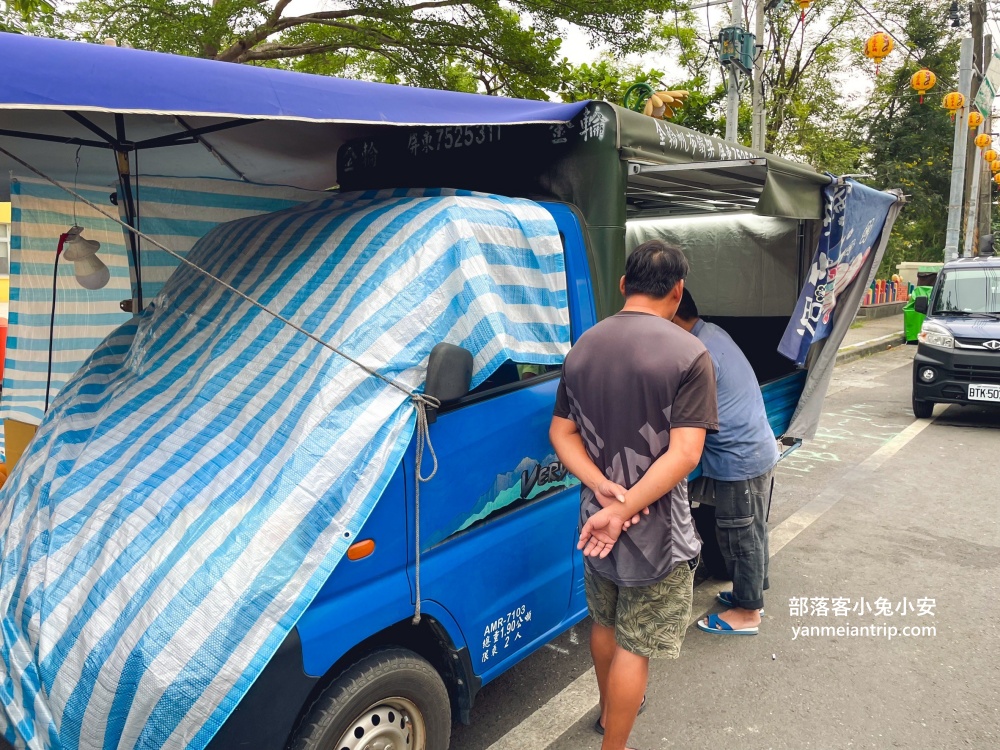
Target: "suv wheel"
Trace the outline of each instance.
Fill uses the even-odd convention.
[[[448,692],[440,676],[431,664],[415,653],[405,649],[391,648],[373,653],[352,665],[320,695],[303,721],[292,745],[293,750],[362,750],[370,747],[385,750],[447,750],[451,732],[451,708]]]
[[[931,418],[933,414],[934,406],[933,402],[923,400],[912,397],[912,410],[915,417],[921,419]]]

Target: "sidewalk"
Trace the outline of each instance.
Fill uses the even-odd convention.
[[[838,365],[895,347],[905,343],[903,328],[903,314],[876,319],[856,319],[841,345],[837,359]]]

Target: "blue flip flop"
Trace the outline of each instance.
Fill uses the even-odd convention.
[[[726,606],[732,608],[736,607],[732,591],[722,591],[717,594],[717,601]],[[764,609],[763,607],[759,609],[760,616],[764,616]]]
[[[696,623],[698,628],[703,631],[708,633],[720,635],[757,635],[759,631],[758,627],[735,629],[723,620],[716,614],[711,614],[704,620],[700,620]]]

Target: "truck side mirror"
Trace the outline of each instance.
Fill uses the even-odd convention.
[[[436,345],[430,353],[425,390],[426,395],[435,397],[444,404],[461,398],[469,393],[473,368],[473,356],[467,349],[451,344],[442,342]],[[428,409],[428,422],[436,421],[436,410]]]
[[[914,311],[923,315],[927,315],[929,308],[929,298],[924,296],[914,298]]]

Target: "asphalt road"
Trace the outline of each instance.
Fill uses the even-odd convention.
[[[765,618],[759,636],[725,638],[689,629],[680,660],[654,663],[648,693],[648,709],[638,720],[629,745],[640,750],[717,747],[832,750],[836,748],[1000,748],[1000,639],[997,572],[1000,567],[1000,409],[938,406],[932,423],[914,420],[909,410],[912,347],[903,347],[837,368],[818,436],[780,465],[771,516],[772,540],[784,545],[773,555]],[[482,690],[469,726],[454,727],[452,750],[498,750],[507,748],[577,750],[601,746],[591,727],[596,715],[585,621]],[[713,581],[705,581],[695,597],[708,602]],[[933,628],[903,637],[903,628]]]

